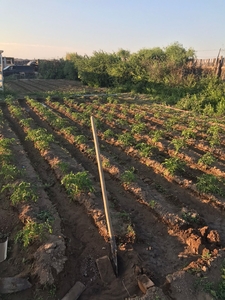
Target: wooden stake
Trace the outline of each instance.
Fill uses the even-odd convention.
[[[115,239],[115,235],[114,237],[111,219],[109,209],[107,194],[105,184],[104,173],[103,173],[101,161],[100,156],[100,152],[98,140],[94,117],[92,115],[91,117],[91,122],[93,135],[95,147],[96,155],[98,166],[100,180],[102,192],[104,207],[106,218],[107,226],[110,240],[111,248],[112,255],[115,267],[116,275],[118,275],[117,256],[117,249]]]

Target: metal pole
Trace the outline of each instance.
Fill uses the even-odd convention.
[[[100,152],[98,140],[94,117],[92,115],[91,117],[91,121],[92,129],[94,140],[96,154],[98,166],[100,180],[102,192],[104,207],[105,211],[106,219],[109,235],[111,247],[111,250],[114,263],[116,272],[116,275],[118,275],[117,256],[117,249],[115,239],[115,235],[114,237],[111,219],[109,209],[107,194],[105,184],[104,173],[103,173],[101,161],[100,156]]]

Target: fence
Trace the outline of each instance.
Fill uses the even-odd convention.
[[[223,56],[211,59],[196,59],[190,63],[190,67],[205,71],[206,72],[215,74],[222,79],[225,80],[225,60]]]

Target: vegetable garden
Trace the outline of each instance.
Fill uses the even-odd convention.
[[[217,299],[224,299],[225,291],[224,275],[225,215],[225,120],[223,116],[211,117],[148,101],[136,95],[129,94],[107,95],[89,95],[82,93],[80,88],[79,93],[61,94],[50,93],[37,97],[28,94],[24,97],[7,96],[1,107],[1,135],[0,144],[1,182],[0,227],[2,231],[2,239],[9,237],[8,259],[1,263],[0,277],[20,276],[29,277],[33,288],[16,294],[6,295],[1,299],[61,299],[77,280],[86,284],[86,289],[79,299],[142,299],[142,293],[138,287],[136,277],[140,274],[145,273],[156,285],[147,299],[187,299],[191,294],[193,299],[199,299],[205,293],[209,293]],[[103,255],[110,255],[110,249],[101,192],[90,120],[91,115],[95,117],[101,152],[102,165],[104,170],[113,226],[118,248],[119,267],[119,276],[108,288],[101,282],[95,260]],[[175,282],[190,284],[183,287],[186,298],[183,297]]]

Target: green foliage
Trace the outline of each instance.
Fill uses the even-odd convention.
[[[118,141],[125,146],[132,146],[135,142],[135,140],[131,134],[132,133],[127,132],[119,135],[118,136]]]
[[[48,150],[50,145],[50,143],[54,141],[54,139],[53,135],[48,133],[46,129],[42,128],[37,128],[39,129],[30,129],[27,134],[26,140],[30,140],[34,142],[36,146],[39,150]]]
[[[176,138],[172,140],[171,143],[171,145],[172,143],[175,149],[175,153],[177,154],[180,150],[181,149],[185,147],[186,143],[184,138]]]
[[[115,136],[114,132],[110,129],[107,129],[103,134],[104,138],[107,138],[105,139],[110,138],[111,138]]]
[[[151,138],[153,143],[157,143],[163,135],[163,131],[161,130],[156,130],[151,133]]]
[[[207,166],[211,166],[214,161],[215,163],[215,157],[210,153],[208,152],[203,155],[202,156],[198,161],[198,164]]]
[[[27,247],[35,241],[42,241],[46,235],[47,231],[48,233],[52,233],[52,228],[49,222],[39,223],[38,223],[31,221],[28,220],[26,224],[23,228],[23,229],[18,232],[15,238],[15,242],[22,241],[23,245],[25,248]]]
[[[34,201],[34,202],[37,201],[38,197],[34,189],[29,182],[22,181],[22,182],[14,184],[8,184],[4,186],[3,185],[2,191],[7,190],[5,189],[13,190],[12,195],[11,193],[10,199],[13,205],[15,205],[21,202]]]
[[[94,190],[94,188],[90,179],[87,171],[82,171],[84,172],[79,172],[75,174],[73,173],[72,172],[66,175],[62,178],[61,183],[64,185],[67,192],[72,198],[82,192],[93,192]]]
[[[136,169],[132,168],[129,170],[124,171],[124,173],[122,173],[120,177],[122,182],[128,184],[129,184],[135,181],[136,177],[134,173],[135,170]]]
[[[143,123],[136,123],[138,124],[133,124],[131,129],[131,133],[135,134],[139,134],[144,133],[146,129],[146,125]]]
[[[152,152],[154,148],[153,146],[147,144],[142,142],[143,143],[138,143],[136,146],[136,147],[139,151],[141,156],[143,157],[147,157],[151,156]]]
[[[68,60],[61,59],[57,60],[53,60],[49,61],[45,60],[39,60],[38,65],[38,71],[41,77],[47,79],[61,79],[78,80],[78,72],[73,63],[74,62],[72,62]]]
[[[84,135],[78,135],[76,136],[75,137],[75,141],[79,146],[79,144],[83,144],[86,143],[87,139]]]
[[[12,180],[16,179],[16,178],[20,172],[14,165],[6,163],[3,163],[2,167],[1,165],[0,173],[0,177],[5,181]]]
[[[224,192],[222,188],[221,187],[221,180],[215,176],[210,174],[204,174],[197,178],[197,181],[196,186],[197,190],[203,193],[211,193],[221,195],[221,196],[224,195]]]
[[[171,175],[174,175],[176,171],[184,171],[185,165],[185,163],[178,158],[172,157],[171,158],[165,159],[164,163],[163,164],[167,170],[168,170]]]

